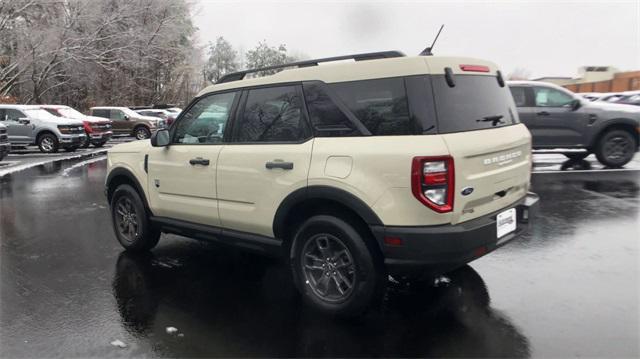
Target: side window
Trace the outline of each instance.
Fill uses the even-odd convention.
[[[125,116],[124,112],[121,110],[112,109],[111,111],[110,109],[110,118],[115,121],[123,121]]]
[[[17,121],[21,118],[26,118],[27,116],[23,113],[20,111],[13,109],[6,109],[5,112],[7,120],[12,121]]]
[[[108,109],[95,109],[92,111],[92,115],[98,117],[108,118],[110,117]]]
[[[569,104],[573,99],[570,95],[560,91],[552,88],[542,87],[534,87],[535,95],[535,101],[536,107],[561,107]]]
[[[335,137],[358,136],[360,132],[344,113],[340,109],[322,87],[320,84],[309,83],[303,85],[305,99],[309,114],[311,125],[316,137]]]
[[[284,86],[249,90],[247,96],[245,105],[238,122],[234,137],[237,142],[298,142],[308,137],[308,132],[303,111],[300,86]]]
[[[527,103],[526,102],[526,91],[524,87],[509,87],[509,88],[514,99],[514,101],[517,107],[526,107]]]
[[[187,111],[175,126],[175,134],[173,138],[173,143],[182,144],[215,144],[223,142],[224,131],[228,122],[232,108],[237,92],[230,92],[228,93],[216,94],[207,96],[200,99]]]
[[[408,135],[415,134],[415,126],[410,116],[405,86],[403,78],[392,78],[329,84],[329,86],[349,109],[372,134],[380,136],[391,135]]]

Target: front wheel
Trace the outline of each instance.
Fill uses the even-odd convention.
[[[141,197],[133,187],[126,184],[117,187],[114,192],[111,202],[111,211],[113,228],[117,238],[120,243],[125,249],[133,251],[146,251],[155,247],[159,240],[161,232],[151,226]]]
[[[137,128],[136,128],[134,132],[134,135],[136,139],[141,140],[150,138],[151,134],[150,130],[147,127],[141,126]]]
[[[613,130],[604,134],[597,145],[596,154],[597,160],[606,166],[614,168],[623,166],[629,162],[633,158],[636,148],[635,140],[629,132],[622,130]]]
[[[366,235],[347,222],[339,218],[327,215],[318,215],[310,218],[302,224],[294,237],[291,249],[291,268],[296,285],[302,293],[305,301],[322,310],[334,314],[350,316],[361,314],[381,297],[385,278],[382,262],[372,246],[366,242]]]
[[[39,148],[41,152],[46,153],[54,153],[58,152],[59,147],[59,143],[58,138],[54,135],[50,133],[44,133],[38,137],[37,143]]]

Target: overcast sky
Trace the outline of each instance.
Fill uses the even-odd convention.
[[[436,2],[361,2],[299,1],[293,2],[197,0],[195,20],[201,42],[206,43],[221,35],[242,51],[250,49],[261,40],[266,40],[270,45],[285,44],[291,52],[304,54],[312,58],[334,56],[353,53],[389,50],[400,50],[409,55],[416,55],[431,42],[441,23],[446,25],[434,49],[435,55],[458,55],[482,58],[496,62],[508,74],[516,68],[527,68],[532,77],[551,76],[577,76],[577,67],[585,65],[613,65],[622,70],[640,70],[640,1],[504,1],[482,2],[458,1]]]

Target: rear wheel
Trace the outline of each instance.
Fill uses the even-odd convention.
[[[139,140],[147,139],[150,138],[151,134],[150,130],[147,127],[143,126],[138,126],[134,131],[134,137]]]
[[[45,133],[38,136],[37,144],[41,152],[46,153],[54,153],[58,152],[59,146],[59,142],[57,137],[51,133]]]
[[[633,158],[636,148],[635,140],[629,132],[622,130],[611,130],[603,135],[597,145],[596,154],[598,161],[608,167],[621,167],[628,163]]]
[[[305,301],[326,312],[349,316],[361,314],[381,297],[385,277],[381,261],[366,241],[364,235],[348,222],[336,217],[325,215],[318,215],[308,219],[301,225],[294,238],[291,250],[291,267],[295,283],[302,293]]]
[[[132,186],[124,184],[117,187],[113,195],[111,202],[111,212],[114,231],[119,242],[125,249],[133,251],[146,251],[152,249],[158,242],[161,234],[160,231],[152,227],[145,210],[143,202],[140,196]]]

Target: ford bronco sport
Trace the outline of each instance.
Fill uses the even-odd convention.
[[[117,145],[109,151],[106,193],[111,209],[115,235],[125,249],[137,251],[153,249],[162,232],[215,241],[283,256],[290,264],[295,283],[308,302],[328,312],[346,315],[360,313],[381,296],[388,274],[399,277],[443,274],[486,254],[522,234],[537,204],[537,196],[529,192],[531,163],[531,137],[526,127],[519,123],[513,100],[496,65],[476,59],[426,56],[407,57],[398,52],[383,52],[298,62],[271,76],[245,78],[261,69],[228,74],[216,84],[204,89],[180,115],[170,130],[158,130],[149,140]],[[356,61],[329,63],[347,59]]]

